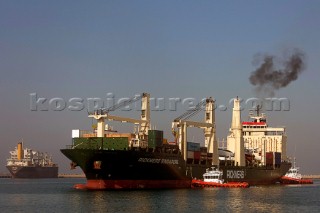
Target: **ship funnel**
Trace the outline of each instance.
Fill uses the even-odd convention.
[[[17,155],[18,160],[22,160],[24,156],[23,155],[23,147],[22,142],[19,142],[17,148],[17,152],[18,150]]]

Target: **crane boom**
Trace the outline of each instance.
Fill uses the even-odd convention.
[[[198,103],[195,108],[189,111],[184,113],[180,116],[175,119],[172,123],[172,131],[176,139],[179,139],[179,146],[185,160],[186,160],[187,156],[187,127],[196,127],[204,129],[205,139],[205,145],[208,149],[208,153],[213,153],[213,157],[212,162],[213,165],[219,165],[218,158],[218,147],[216,139],[215,130],[215,125],[214,104],[214,100],[210,97]],[[203,106],[205,106],[205,117],[204,122],[199,122],[186,120],[203,110]],[[178,127],[178,131],[179,132],[175,131],[175,127]]]
[[[126,122],[137,124],[145,123],[147,121],[135,119],[122,117],[118,116],[108,115],[106,119],[111,121],[115,121]]]
[[[102,110],[106,113],[109,113],[110,111],[114,111],[120,108],[127,106],[140,100],[141,100],[144,94],[144,93],[140,94],[139,94],[127,100],[125,100],[106,109],[104,109]]]
[[[205,106],[206,100],[203,100],[197,104],[194,109],[192,109],[184,113],[178,117],[174,119],[175,123],[177,121],[184,120],[188,119],[196,114],[201,111],[203,106]]]
[[[142,93],[142,95],[137,95],[134,97],[128,100],[124,101],[106,109],[102,109],[94,111],[94,112],[89,114],[89,117],[91,117],[97,120],[97,136],[100,137],[104,137],[105,127],[105,120],[111,120],[124,122],[128,122],[141,125],[140,126],[139,133],[139,137],[142,139],[146,139],[150,125],[150,95],[146,93]],[[117,116],[109,115],[109,112],[123,107],[133,103],[140,100],[142,100],[141,113],[141,119],[126,118]]]

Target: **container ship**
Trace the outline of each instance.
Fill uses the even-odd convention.
[[[274,130],[268,128],[264,119],[256,119],[249,123],[241,123],[240,102],[236,97],[234,104],[232,122],[227,142],[227,147],[219,147],[216,139],[214,101],[211,97],[204,100],[191,109],[172,121],[172,132],[176,141],[170,142],[163,138],[163,131],[150,129],[150,95],[144,92],[143,94],[106,109],[97,110],[88,115],[97,121],[96,127],[92,131],[72,130],[72,143],[60,151],[71,160],[71,168],[80,167],[86,175],[87,183],[76,185],[75,188],[80,188],[97,190],[110,189],[168,188],[190,188],[192,179],[201,179],[206,170],[214,166],[223,172],[223,178],[225,182],[246,182],[251,185],[270,184],[276,183],[287,172],[291,165],[287,160],[283,148],[285,148],[285,134],[284,129]],[[109,112],[141,100],[141,119],[126,118],[112,115]],[[129,122],[135,125],[135,133],[119,133],[111,129],[105,121],[112,121]],[[190,126],[203,129],[205,138],[204,146],[194,142],[187,141],[187,130]],[[189,120],[193,115],[205,111],[204,121],[200,122]],[[269,133],[278,140],[276,148],[269,148]],[[272,165],[270,160],[266,161],[267,152],[272,154]],[[254,141],[258,143],[250,143],[250,135]],[[259,130],[255,126],[263,126]],[[268,148],[262,148],[261,143]]]
[[[7,165],[6,166],[13,178],[58,178],[58,168],[57,164],[53,163],[51,157],[46,153],[41,152],[26,148],[23,148],[23,142],[19,142],[17,146],[14,151],[10,151],[10,157],[7,161]]]

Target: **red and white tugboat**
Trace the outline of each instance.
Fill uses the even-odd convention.
[[[306,179],[302,178],[302,176],[299,172],[299,167],[296,167],[295,163],[295,159],[294,158],[294,163],[293,165],[285,175],[281,177],[280,182],[282,184],[313,184],[313,180],[311,179]]]
[[[195,179],[192,180],[192,187],[202,187],[200,188],[209,187],[220,187],[231,188],[229,187],[236,188],[248,188],[249,186],[250,185],[246,182],[232,182],[224,183],[224,181],[222,178],[223,172],[218,170],[213,167],[212,166],[212,170],[207,169],[206,173],[203,174],[203,180],[199,180]]]

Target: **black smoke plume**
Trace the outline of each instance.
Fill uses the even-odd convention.
[[[298,49],[294,49],[290,52],[282,59],[271,55],[266,55],[258,57],[255,61],[259,66],[256,70],[252,72],[249,78],[251,84],[255,86],[256,92],[260,94],[274,96],[275,91],[285,87],[293,81],[297,80],[298,76],[305,70],[305,53]]]

